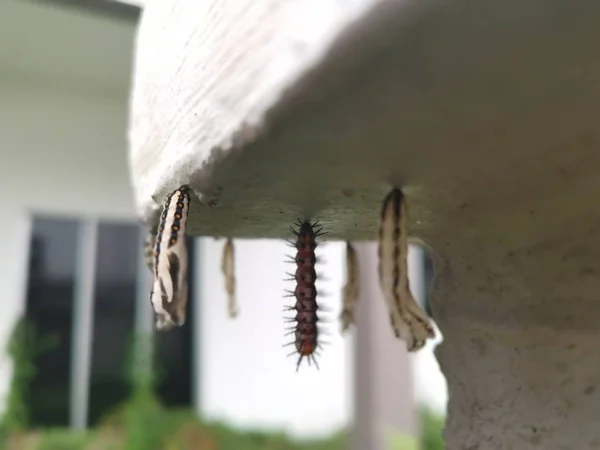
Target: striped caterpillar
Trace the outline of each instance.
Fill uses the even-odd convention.
[[[434,331],[425,312],[421,309],[410,291],[407,266],[408,246],[408,222],[404,197],[400,189],[395,188],[385,197],[381,211],[378,249],[379,257],[379,265],[378,269],[381,288],[390,312],[391,325],[397,338],[405,340],[408,351],[413,352],[423,347],[427,338],[434,337]]]
[[[302,359],[307,358],[309,366],[313,361],[318,370],[319,367],[315,355],[318,355],[317,350],[321,348],[319,337],[320,332],[318,322],[317,310],[321,309],[317,303],[316,276],[315,265],[317,260],[315,250],[317,246],[316,238],[324,234],[318,222],[312,223],[298,219],[297,230],[293,226],[289,228],[296,237],[296,241],[291,243],[296,249],[296,256],[290,261],[296,264],[296,272],[288,275],[297,283],[294,291],[289,291],[289,297],[295,297],[295,305],[286,307],[285,311],[296,311],[295,317],[287,318],[286,322],[295,322],[286,335],[294,335],[294,340],[284,345],[286,346],[294,345],[296,350],[289,355],[299,354],[296,368],[298,372]]]
[[[235,294],[235,286],[236,284],[234,268],[234,250],[232,238],[228,238],[223,248],[221,269],[225,279],[225,286],[228,297],[228,313],[230,318],[235,318],[238,314],[238,309]]]
[[[355,324],[355,319],[354,312],[359,293],[359,270],[356,251],[350,242],[346,242],[346,263],[347,281],[342,291],[343,307],[342,311],[340,314],[341,329],[342,333],[346,331],[351,324]]]
[[[187,267],[188,261],[185,233],[190,201],[189,187],[184,185],[167,196],[160,219],[155,241],[153,269],[154,275],[154,281],[150,299],[157,317],[156,328],[160,330],[167,330],[175,326],[182,326],[185,322],[188,297]]]

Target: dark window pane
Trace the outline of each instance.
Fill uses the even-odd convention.
[[[39,337],[54,336],[58,339],[57,344],[36,357],[34,364],[37,372],[30,389],[29,403],[32,426],[40,426],[67,425],[69,420],[69,392],[71,353],[72,311],[78,223],[74,219],[34,218],[32,234],[26,308],[26,319],[33,324]]]
[[[158,365],[162,371],[162,376],[159,380],[158,394],[165,405],[177,407],[190,407],[192,403],[192,366],[193,318],[195,302],[193,298],[195,277],[194,278],[196,260],[194,252],[194,238],[187,238],[189,261],[188,276],[189,286],[188,293],[189,297],[186,322],[183,327],[176,327],[167,332],[157,332],[157,353]]]
[[[95,285],[94,326],[92,345],[92,358],[90,388],[89,418],[92,425],[119,404],[126,400],[129,393],[129,385],[126,372],[129,345],[134,330],[137,266],[140,253],[139,242],[139,226],[131,224],[100,222],[98,230],[98,240]]]

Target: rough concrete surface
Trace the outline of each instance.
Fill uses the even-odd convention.
[[[425,239],[436,260],[434,316],[445,338],[437,354],[450,387],[447,449],[600,449],[600,276],[598,270],[600,255],[600,162],[598,112],[600,104],[600,1],[518,0],[365,1],[345,17],[322,24],[332,32],[299,46],[297,59],[284,52],[296,42],[269,21],[284,12],[271,10],[273,2],[255,2],[255,15],[236,9],[239,28],[217,27],[222,40],[197,36],[198,23],[172,27],[178,18],[151,4],[140,32],[132,105],[131,170],[141,214],[151,218],[151,195],[161,195],[188,181],[205,203],[214,198],[214,209],[199,201],[192,205],[190,231],[198,235],[287,238],[287,228],[297,216],[319,217],[334,239],[374,239],[381,199],[393,183],[403,186],[409,202],[412,234]],[[191,0],[176,1],[178,14],[188,16]],[[343,1],[321,3],[338,5],[337,15],[346,10]],[[301,37],[303,28],[294,22]]]

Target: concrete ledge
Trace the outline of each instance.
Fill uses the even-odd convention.
[[[351,4],[331,1],[293,2],[199,2],[180,0],[168,6],[162,2],[151,3],[143,15],[138,38],[131,115],[131,170],[140,214],[150,215],[153,195],[161,195],[187,181],[203,196],[218,196],[218,209],[192,208],[192,234],[255,237],[283,237],[291,219],[298,215],[319,215],[336,238],[370,239],[374,234],[380,199],[391,182],[404,184],[412,203],[413,231],[430,239],[451,229],[474,235],[484,230],[517,226],[521,232],[513,238],[521,244],[540,234],[556,232],[564,221],[576,219],[584,205],[571,204],[558,220],[546,220],[553,209],[584,189],[589,196],[600,190],[593,163],[598,161],[596,118],[600,72],[596,49],[599,33],[600,4],[592,1],[496,1],[413,2],[362,0]]]
[[[317,1],[212,1],[178,0],[169,5],[152,2],[144,14],[139,35],[131,117],[131,171],[140,213],[148,221],[153,216],[151,195],[161,196],[187,182],[201,197],[192,207],[189,228],[191,234],[259,238],[286,238],[289,224],[298,216],[319,217],[333,239],[368,240],[375,239],[381,199],[393,183],[403,187],[411,209],[411,231],[433,247],[437,271],[432,312],[445,340],[436,352],[449,385],[449,416],[445,433],[448,449],[597,448],[600,442],[599,338],[600,246],[600,127],[597,116],[600,105],[600,2],[589,0],[509,0],[399,1],[395,0]],[[213,198],[216,208],[204,205]]]

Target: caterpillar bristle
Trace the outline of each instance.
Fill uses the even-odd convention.
[[[333,310],[330,306],[321,305],[318,305],[317,307],[317,311],[326,313],[330,313],[334,311]]]
[[[298,372],[303,359],[306,359],[309,366],[311,366],[311,362],[315,364],[317,370],[320,370],[316,357],[312,354],[308,355],[300,355],[297,362],[296,367],[296,371]],[[286,356],[289,357],[296,354],[296,352],[293,352],[289,354]]]
[[[322,298],[323,297],[327,297],[331,295],[327,291],[320,289],[318,290],[317,291],[317,296]]]
[[[282,310],[284,312],[296,311],[297,312],[311,312],[316,315],[316,311],[327,313],[329,313],[334,312],[332,308],[327,306],[319,305],[316,306],[316,309],[312,310],[304,309],[299,309],[296,305],[290,306],[292,305],[285,305]]]
[[[315,274],[317,279],[321,281],[326,282],[331,281],[331,278],[325,275],[324,272],[319,272]]]
[[[324,336],[332,336],[332,334],[329,330],[325,329],[319,329],[319,335]]]

